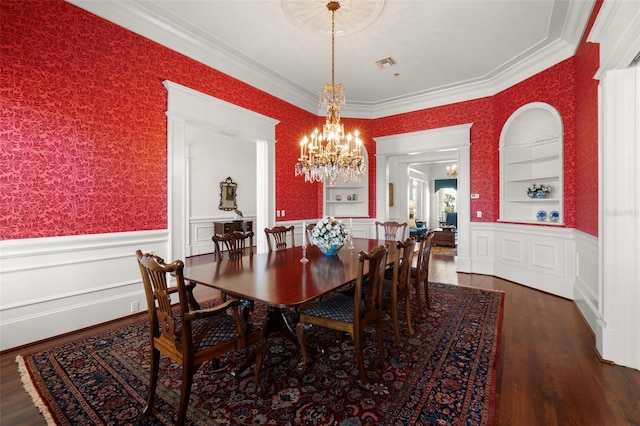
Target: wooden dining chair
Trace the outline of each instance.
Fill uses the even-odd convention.
[[[275,251],[279,251],[287,248],[287,247],[295,247],[295,239],[294,232],[295,228],[293,225],[288,227],[282,226],[276,226],[272,228],[264,228],[264,230],[267,240],[269,252]],[[287,243],[287,234],[290,234],[290,246]]]
[[[398,241],[396,244],[397,250],[397,255],[394,260],[391,279],[385,279],[384,282],[382,296],[384,306],[390,309],[394,329],[397,343],[401,343],[399,327],[399,303],[404,301],[405,305],[409,334],[413,336],[414,332],[411,320],[410,297],[410,275],[415,249],[416,242],[415,238],[409,238],[403,242]]]
[[[215,255],[217,260],[219,261],[223,259],[223,254],[226,252],[229,259],[237,259],[246,255],[253,256],[253,238],[254,234],[252,231],[246,232],[239,232],[234,232],[228,233],[221,235],[215,235],[212,237],[215,247]]]
[[[207,361],[216,359],[225,354],[251,345],[255,345],[255,378],[256,388],[260,390],[260,370],[267,345],[262,335],[262,330],[245,323],[238,311],[239,300],[231,300],[207,309],[194,310],[189,306],[183,272],[184,264],[179,259],[168,265],[159,257],[137,250],[136,254],[145,290],[149,317],[150,342],[151,354],[149,388],[146,406],[143,411],[144,416],[150,414],[153,406],[158,377],[161,352],[182,367],[182,383],[176,424],[180,425],[184,424],[190,396],[193,376],[201,364]],[[178,308],[174,309],[171,303],[171,293],[178,293]],[[172,288],[167,285],[167,277],[171,275],[175,276],[176,286]]]
[[[411,268],[410,280],[414,287],[415,288],[420,314],[423,314],[423,305],[421,293],[422,287],[424,290],[427,309],[431,309],[428,284],[429,286],[429,268],[431,248],[433,244],[434,231],[430,231],[421,239],[416,258],[416,266]]]
[[[313,230],[315,227],[317,222],[312,223],[306,224],[306,229],[304,230],[306,233],[306,237],[307,245],[312,245],[311,241],[312,241],[313,234]]]
[[[367,383],[367,377],[365,369],[362,341],[363,330],[370,325],[375,324],[380,361],[384,364],[384,352],[382,328],[382,287],[384,271],[388,249],[383,245],[375,246],[369,253],[360,251],[359,258],[357,277],[353,296],[337,293],[318,302],[307,306],[300,309],[299,321],[296,327],[296,332],[302,353],[301,369],[305,369],[308,362],[306,331],[311,325],[327,328],[348,333],[354,341],[356,359],[362,383]],[[365,278],[365,264],[368,264],[368,279]]]
[[[386,241],[403,241],[405,238],[407,223],[400,223],[392,221],[383,222],[375,221],[376,235],[376,240],[381,240],[382,239]],[[380,238],[380,230],[385,238]]]

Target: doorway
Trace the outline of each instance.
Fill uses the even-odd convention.
[[[461,125],[403,134],[374,138],[377,149],[376,187],[381,189],[376,198],[377,221],[394,220],[393,214],[398,218],[402,215],[407,215],[409,211],[409,201],[410,169],[417,164],[455,162],[458,166],[456,210],[458,214],[458,259],[457,266],[459,272],[470,272],[470,133],[471,123]],[[393,183],[395,188],[406,188],[405,196],[396,196],[397,211],[391,211],[387,203],[389,183]],[[409,220],[403,216],[403,221]]]

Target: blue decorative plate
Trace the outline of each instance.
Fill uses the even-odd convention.
[[[559,219],[559,212],[557,211],[551,211],[549,214],[549,220],[552,221],[557,222]]]
[[[539,221],[543,221],[546,219],[547,215],[546,211],[542,210],[541,210],[537,212],[536,217]]]

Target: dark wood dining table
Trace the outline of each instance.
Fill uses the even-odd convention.
[[[185,263],[184,276],[185,280],[217,289],[225,294],[242,299],[267,304],[267,310],[263,330],[265,338],[273,331],[280,331],[298,346],[298,340],[285,313],[288,308],[298,307],[346,286],[357,278],[359,251],[369,251],[376,246],[386,242],[373,239],[354,238],[352,250],[347,243],[335,256],[324,256],[316,246],[308,246],[306,251],[307,263],[301,262],[303,251],[301,246],[276,251],[245,256],[240,259],[225,259],[217,262],[211,256],[209,261],[188,258]],[[396,251],[395,243],[389,245],[388,264],[394,260]]]

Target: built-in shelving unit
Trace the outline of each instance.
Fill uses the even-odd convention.
[[[362,176],[358,183],[338,181],[334,186],[330,186],[326,181],[324,185],[324,216],[345,217],[368,217],[369,196],[368,179],[368,161],[366,167],[367,172]],[[363,154],[366,162],[368,154],[363,146]]]
[[[561,118],[556,109],[546,103],[531,103],[520,108],[509,118],[504,127],[500,138],[501,177],[500,181],[501,199],[500,221],[509,222],[564,225],[563,204],[563,128]],[[528,198],[527,189],[532,183],[545,184],[551,187],[551,194],[546,198]],[[558,212],[558,220],[550,220],[551,212]],[[538,212],[544,212],[544,219],[538,219]]]

